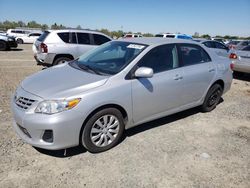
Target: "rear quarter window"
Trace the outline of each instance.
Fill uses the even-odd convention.
[[[57,34],[61,39],[62,40],[66,43],[69,43],[69,32],[64,32],[60,33],[57,33]]]
[[[43,42],[49,34],[51,32],[47,31],[44,31],[37,40]]]
[[[94,42],[95,45],[100,45],[105,43],[109,41],[110,41],[110,39],[102,35],[97,34],[93,34]]]

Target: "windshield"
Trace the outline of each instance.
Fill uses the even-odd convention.
[[[87,71],[88,70],[93,73],[100,74],[113,75],[119,72],[124,68],[136,57],[146,48],[146,45],[127,42],[121,41],[113,41],[104,44],[97,48],[88,52],[83,55],[78,59],[77,60],[72,62],[72,64],[76,64],[79,68]]]

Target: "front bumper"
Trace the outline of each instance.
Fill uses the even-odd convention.
[[[11,107],[13,114],[14,119],[13,126],[15,131],[20,138],[25,142],[33,146],[46,149],[52,150],[63,149],[79,145],[79,139],[81,127],[83,122],[82,117],[78,112],[73,109],[52,115],[48,115],[44,114],[34,113],[34,111],[37,105],[42,99],[23,90],[19,88],[18,92],[18,96],[23,96],[26,98],[37,100],[26,110],[22,109],[17,105],[13,96],[11,103]],[[52,133],[53,137],[52,139],[48,138],[48,132]]]

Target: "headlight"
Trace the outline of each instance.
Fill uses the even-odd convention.
[[[60,112],[71,109],[77,105],[80,101],[82,99],[76,98],[78,99],[68,100],[49,100],[40,102],[35,110],[36,113],[51,114],[57,113]]]
[[[8,41],[14,41],[14,39],[12,38],[8,38]]]

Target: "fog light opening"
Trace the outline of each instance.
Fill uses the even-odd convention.
[[[51,130],[45,130],[43,135],[42,139],[46,142],[52,143],[53,141],[53,131]]]

